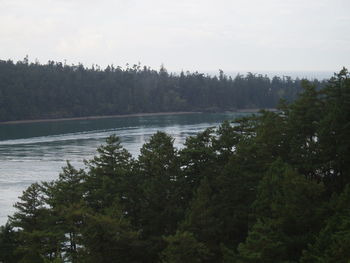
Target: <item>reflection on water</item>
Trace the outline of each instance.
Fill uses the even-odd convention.
[[[233,119],[246,114],[243,113],[224,113],[220,114],[198,114],[153,116],[118,118],[76,121],[67,121],[40,123],[33,123],[6,125],[0,125],[0,225],[6,222],[7,216],[14,212],[12,205],[18,200],[17,198],[26,187],[35,182],[52,180],[56,179],[67,159],[77,168],[83,168],[83,159],[89,159],[96,154],[96,148],[104,143],[105,138],[112,134],[119,136],[123,145],[133,156],[137,156],[142,145],[157,131],[162,131],[174,136],[176,148],[181,147],[187,137],[212,126],[216,126],[223,121]]]

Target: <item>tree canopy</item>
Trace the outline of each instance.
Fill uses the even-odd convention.
[[[124,68],[109,66],[103,70],[96,66],[89,68],[80,65],[68,65],[58,62],[50,61],[46,64],[29,63],[27,59],[17,62],[0,60],[0,121],[41,119],[52,118],[78,117],[138,113],[191,111],[216,111],[233,110],[245,108],[275,108],[281,98],[292,101],[301,90],[301,80],[297,79],[275,77],[270,79],[266,76],[250,73],[245,76],[239,75],[233,78],[227,76],[221,71],[219,76],[212,76],[194,72],[168,73],[164,66],[157,71],[145,66],[135,65]],[[318,87],[325,83],[316,80],[314,82]]]
[[[350,131],[350,110],[348,96],[350,89],[350,74],[344,68],[331,79],[324,89],[317,89],[314,84],[306,81],[302,82],[304,91],[294,102],[282,103],[278,112],[262,111],[258,114],[222,124],[216,128],[211,128],[188,138],[182,149],[175,149],[172,137],[162,132],[157,132],[142,146],[139,157],[135,159],[124,149],[116,136],[107,137],[106,144],[98,147],[98,155],[85,162],[85,169],[77,170],[68,162],[56,181],[36,183],[28,187],[15,205],[16,211],[9,219],[8,223],[0,228],[0,262],[141,262],[145,263],[208,262],[252,263],[269,262],[348,263],[350,258],[350,174]]]

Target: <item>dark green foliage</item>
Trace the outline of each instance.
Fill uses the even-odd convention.
[[[211,201],[214,195],[213,190],[207,178],[204,178],[201,182],[191,204],[189,212],[186,219],[183,224],[182,228],[189,232],[193,233],[199,242],[205,242],[206,246],[211,250],[209,251],[214,251],[218,249],[218,244],[217,239],[220,238],[220,233],[222,228],[221,223],[219,219],[216,215],[216,209]],[[213,257],[216,255],[212,255]]]
[[[64,233],[55,228],[56,223],[55,218],[52,217],[52,211],[45,207],[42,188],[39,184],[32,184],[23,194],[20,198],[21,201],[13,205],[17,208],[17,212],[10,218],[11,225],[20,229],[18,240],[19,244],[15,252],[22,256],[21,260],[18,262],[44,262],[45,259],[51,260],[57,257],[61,250],[64,239]]]
[[[103,70],[98,67],[86,68],[82,64],[70,66],[51,61],[44,65],[37,63],[28,63],[28,59],[15,63],[8,61],[0,61],[0,121],[71,117],[154,112],[187,111],[203,111],[234,110],[240,108],[275,108],[280,98],[294,99],[296,94],[300,92],[300,80],[282,79],[275,77],[272,81],[265,76],[248,73],[246,77],[239,75],[234,79],[226,77],[221,70],[219,78],[197,73],[191,73],[169,74],[163,66],[158,72],[139,65],[127,66],[126,69],[110,66]]]
[[[0,262],[7,263],[17,263],[20,258],[15,252],[18,245],[18,232],[14,231],[12,226],[8,224],[4,225],[6,226],[1,226],[0,229]]]
[[[322,118],[319,132],[320,148],[320,156],[324,165],[322,169],[329,184],[333,188],[340,191],[346,184],[350,183],[350,147],[348,147],[350,142],[350,73],[344,68],[329,81],[329,85],[325,89],[321,91],[321,97],[323,105]]]
[[[180,174],[177,151],[173,145],[173,138],[162,132],[158,132],[150,138],[149,142],[143,145],[138,161],[138,166],[139,180],[141,195],[140,202],[141,206],[140,211],[140,223],[142,226],[142,238],[148,240],[146,244],[148,248],[147,251],[154,255],[158,254],[164,246],[163,235],[170,235],[175,233],[178,222],[183,215],[181,195],[178,178]]]
[[[116,204],[107,211],[106,214],[93,214],[87,213],[84,222],[84,226],[82,230],[82,246],[80,254],[81,255],[80,260],[82,262],[100,263],[117,262],[135,262],[138,246],[137,239],[138,241],[138,233],[132,230],[132,227],[128,221],[118,205]]]
[[[97,211],[101,211],[105,208],[110,206],[116,197],[119,199],[126,199],[126,193],[123,193],[123,184],[133,165],[131,155],[121,146],[119,138],[113,135],[106,139],[107,144],[100,146],[97,150],[99,155],[94,157],[92,160],[85,162],[89,170],[89,174],[86,179],[84,200],[88,203],[88,206]],[[119,196],[115,196],[117,192]]]
[[[301,260],[302,263],[327,263],[348,263],[350,258],[350,188],[349,184],[345,189],[343,193],[338,196],[334,196],[330,203],[330,209],[332,214],[326,221],[325,225],[320,232],[314,244],[309,246],[304,252],[304,254]]]
[[[238,247],[239,252],[243,262],[296,262],[307,244],[313,241],[313,235],[318,232],[322,221],[322,197],[323,189],[322,185],[312,181],[307,180],[304,176],[299,175],[281,161],[277,161],[271,167],[260,183],[257,197],[253,205],[253,211],[257,221],[252,227],[245,242]]]
[[[63,258],[67,259],[73,263],[77,262],[78,248],[81,236],[80,231],[82,226],[84,213],[84,206],[82,202],[83,190],[83,183],[86,176],[84,170],[77,170],[67,161],[67,166],[63,168],[63,172],[59,176],[59,180],[49,183],[44,182],[43,185],[42,190],[45,194],[45,202],[52,208],[52,215],[54,218],[55,231],[64,234],[64,245],[61,250],[64,254]]]
[[[174,138],[162,132],[157,132],[142,146],[140,155],[136,160],[124,149],[116,136],[107,137],[106,143],[97,149],[98,155],[91,160],[85,161],[86,168],[78,171],[68,162],[56,181],[32,184],[23,194],[15,205],[16,211],[7,224],[0,229],[0,262],[119,262],[168,263],[183,262],[224,263],[297,262],[348,263],[350,258],[350,160],[349,99],[350,85],[348,72],[344,69],[322,89],[306,81],[302,81],[304,91],[295,102],[282,102],[280,112],[262,111],[256,115],[225,123],[217,128],[211,128],[187,139],[182,149],[174,149]],[[263,84],[262,89],[268,89],[270,80],[250,74],[245,78],[238,76],[233,82],[221,72],[219,78],[209,78],[200,74],[172,76],[163,68],[158,73],[147,69],[141,70],[137,67],[125,71],[109,68],[105,71],[87,70],[80,66],[73,70],[51,63],[47,67],[54,72],[59,69],[72,75],[77,81],[98,74],[103,87],[108,87],[118,75],[126,83],[142,83],[148,89],[142,95],[154,100],[157,105],[139,103],[140,111],[150,107],[155,111],[159,105],[168,110],[180,103],[186,106],[186,98],[197,107],[206,107],[211,99],[221,103],[229,103],[224,95],[231,92],[227,85],[237,85],[237,90],[243,93],[248,92],[239,86]],[[131,89],[120,89],[127,98],[136,98],[131,95],[142,91],[132,85]],[[274,92],[283,92],[279,88],[281,80],[274,78],[272,82]],[[289,91],[284,94],[289,100],[298,93]],[[252,102],[255,106],[265,101],[254,97]],[[28,65],[19,63],[16,67],[35,70]],[[113,104],[104,104],[105,109],[113,109]],[[287,78],[286,83],[292,88],[293,82]],[[255,90],[262,98],[265,93],[260,90]],[[154,82],[158,83],[157,90],[152,89]],[[128,104],[124,104],[131,111],[136,110]],[[193,88],[183,89],[189,82]],[[208,92],[200,93],[199,86]],[[209,91],[215,86],[218,90]],[[199,92],[195,97],[194,90]]]
[[[203,243],[198,242],[192,233],[188,232],[181,232],[177,231],[175,235],[167,237],[165,239],[168,245],[164,250],[161,255],[162,261],[164,263],[177,263],[204,262],[209,256],[209,251]]]
[[[220,229],[220,238],[217,242],[229,246],[234,246],[235,247],[246,238],[250,221],[250,208],[256,197],[257,185],[260,179],[260,175],[240,167],[235,158],[232,158],[223,169],[222,173],[216,178],[216,194],[212,204],[216,209],[216,213],[214,216],[219,219],[221,228]]]
[[[215,151],[212,144],[213,142],[213,129],[208,129],[203,132],[199,133],[195,136],[187,138],[185,144],[185,148],[180,151],[180,160],[182,169],[183,177],[179,179],[183,181],[182,186],[184,190],[184,195],[187,200],[191,200],[193,196],[193,190],[197,188],[201,180],[205,177],[210,177],[215,174],[215,170],[217,166],[216,160],[216,156]]]

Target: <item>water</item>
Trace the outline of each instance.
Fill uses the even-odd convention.
[[[13,205],[26,187],[35,182],[55,180],[68,159],[76,168],[83,168],[83,159],[91,159],[96,153],[96,148],[104,143],[106,137],[112,134],[119,136],[123,145],[134,157],[138,156],[141,146],[157,131],[166,132],[174,137],[176,148],[181,147],[187,137],[212,126],[216,126],[224,120],[230,120],[247,114],[243,113],[210,113],[204,114],[169,115],[102,119],[65,121],[40,123],[29,123],[5,125],[0,125],[0,226],[7,221],[7,216],[13,214],[14,210]]]

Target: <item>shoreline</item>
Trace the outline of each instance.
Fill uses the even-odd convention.
[[[205,113],[207,112],[203,111],[197,112],[199,111],[191,112],[186,111],[182,112],[165,112],[143,113],[124,114],[108,115],[95,116],[75,117],[60,118],[46,119],[23,120],[6,121],[2,122],[0,120],[0,125],[20,124],[31,123],[55,122],[65,121],[86,120],[94,120],[101,119],[116,118],[139,117],[154,116],[173,115],[196,114]],[[252,108],[248,109],[238,109],[234,111],[223,111],[221,112],[252,113],[256,113],[260,111],[262,109],[255,108]],[[272,111],[277,111],[277,110],[273,108],[265,109],[265,110]]]
[[[138,117],[152,116],[173,115],[194,114],[198,114],[203,112],[157,112],[155,113],[143,113],[125,114],[107,115],[97,116],[75,117],[60,118],[46,119],[24,120],[20,120],[8,121],[0,122],[0,125],[15,124],[33,123],[52,122],[68,121],[81,120],[95,120],[100,119],[117,118]]]
[[[245,109],[238,109],[234,112],[243,113],[257,113],[261,110],[269,111],[271,112],[275,112],[280,111],[276,108],[260,108],[262,109],[255,108],[247,109],[249,108]]]

